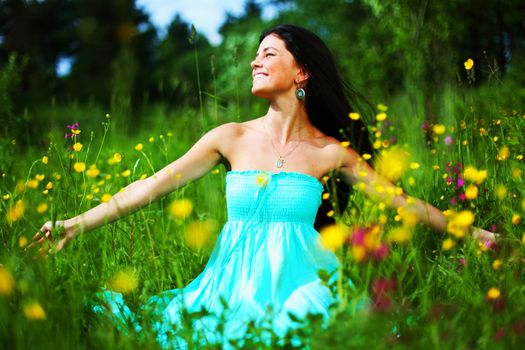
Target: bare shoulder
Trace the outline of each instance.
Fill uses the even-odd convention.
[[[332,169],[351,166],[355,164],[359,161],[360,157],[359,153],[353,149],[351,145],[340,141],[333,137],[329,136],[325,136],[319,140],[319,145],[322,149],[325,156],[329,159],[332,164]]]
[[[241,123],[230,122],[218,126],[208,132],[209,136],[222,137],[233,137],[242,135],[244,128],[243,128]]]

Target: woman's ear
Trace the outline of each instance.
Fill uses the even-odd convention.
[[[295,82],[297,84],[306,83],[310,75],[310,73],[304,68],[300,68],[300,69],[296,77]]]

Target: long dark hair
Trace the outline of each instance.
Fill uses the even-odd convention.
[[[299,65],[309,73],[307,85],[306,109],[310,122],[324,134],[335,138],[340,141],[350,141],[351,147],[361,154],[367,153],[372,154],[373,150],[366,127],[361,119],[353,120],[348,117],[350,112],[363,112],[363,105],[369,105],[364,98],[353,89],[342,77],[332,53],[323,41],[314,33],[304,28],[288,24],[282,24],[267,30],[260,36],[260,43],[267,35],[274,34],[283,40],[288,51],[292,54]],[[337,189],[335,198],[324,201],[319,209],[314,227],[318,228],[335,221],[326,215],[332,210],[343,211],[347,208],[351,187],[337,178],[335,173],[330,182]],[[329,190],[334,189],[327,185]]]

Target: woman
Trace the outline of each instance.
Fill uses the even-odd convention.
[[[318,270],[335,271],[338,265],[337,257],[319,244],[317,232],[313,227],[324,186],[317,180],[335,171],[348,184],[362,183],[367,194],[384,199],[388,190],[380,193],[374,190],[380,185],[385,188],[394,186],[377,175],[362,159],[357,151],[368,151],[369,142],[365,131],[359,121],[349,126],[351,108],[331,54],[322,40],[308,30],[293,25],[281,25],[263,33],[252,67],[252,94],[270,101],[267,115],[242,123],[231,123],[219,126],[206,134],[184,155],[149,178],[132,183],[109,201],[69,220],[57,221],[54,227],[62,227],[64,232],[56,250],[61,250],[75,236],[127,215],[164,196],[175,189],[202,176],[221,162],[228,168],[226,183],[228,218],[204,271],[184,289],[169,291],[151,299],[146,308],[156,315],[153,325],[160,343],[167,347],[185,343],[177,335],[181,322],[181,310],[198,311],[202,308],[214,314],[227,314],[223,340],[242,338],[248,320],[258,320],[270,315],[275,333],[280,336],[295,326],[290,313],[301,319],[308,314],[320,314],[327,318],[329,306],[335,299],[318,278]],[[392,207],[407,207],[422,221],[437,231],[446,231],[447,220],[438,209],[420,200],[415,200],[408,204],[405,195],[393,195],[388,199]],[[125,321],[133,320],[133,315],[118,294],[105,291],[105,298],[113,313]],[[205,317],[191,326],[203,337],[212,337],[217,325],[212,317]],[[37,243],[51,238],[53,223],[47,222],[35,236]],[[476,229],[473,235],[483,239],[495,239],[490,232]],[[341,141],[350,139],[352,146],[362,144],[361,150],[341,146]]]

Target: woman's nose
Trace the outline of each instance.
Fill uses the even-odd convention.
[[[256,57],[250,64],[250,65],[252,69],[257,68],[261,66],[260,62],[259,62]]]

